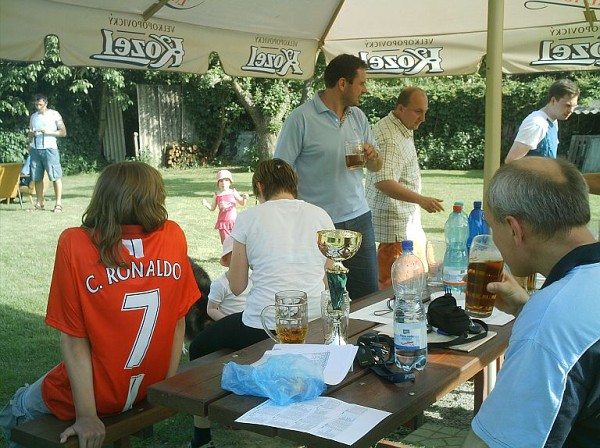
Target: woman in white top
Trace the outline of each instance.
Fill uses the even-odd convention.
[[[239,295],[247,288],[249,272],[252,268],[252,285],[246,299],[245,311],[225,316],[197,335],[190,345],[190,359],[195,359],[223,348],[242,349],[268,337],[261,325],[260,314],[264,307],[274,303],[275,292],[286,290],[301,290],[307,293],[308,299],[309,319],[320,317],[320,294],[325,288],[325,266],[328,261],[320,252],[317,245],[317,230],[334,229],[334,225],[328,214],[321,208],[297,199],[298,177],[289,164],[280,159],[259,162],[252,179],[253,190],[260,204],[247,210],[239,215],[232,231],[233,249],[229,272],[229,283],[233,293]],[[188,447],[212,447],[209,419],[194,416],[194,436]],[[274,329],[275,325],[272,318],[266,322],[270,329]]]
[[[195,359],[223,348],[241,349],[267,338],[260,321],[260,313],[264,307],[274,303],[275,292],[286,290],[301,290],[306,292],[308,297],[309,319],[320,317],[320,294],[325,288],[324,280],[326,259],[319,250],[317,244],[317,231],[323,229],[333,229],[334,225],[328,214],[321,208],[297,199],[297,177],[291,166],[281,159],[273,159],[259,163],[252,180],[254,192],[260,204],[247,210],[239,215],[232,231],[233,249],[229,273],[229,281],[232,292],[239,296],[248,286],[248,273],[252,268],[252,286],[247,296],[245,310],[225,317],[201,332],[190,344],[190,358]],[[275,329],[272,317],[266,321],[269,328]]]

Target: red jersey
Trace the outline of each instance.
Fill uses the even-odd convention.
[[[47,324],[71,336],[90,339],[95,400],[98,416],[104,416],[123,412],[145,397],[148,386],[165,378],[169,366],[176,323],[201,295],[196,283],[188,257],[186,237],[180,227],[174,221],[166,221],[162,227],[151,233],[143,233],[141,226],[123,226],[123,254],[127,267],[108,268],[100,260],[99,252],[92,242],[89,233],[81,228],[71,228],[64,231],[59,238],[46,315]],[[43,398],[49,409],[60,419],[74,419],[75,413],[71,389],[65,365],[62,362],[45,376],[42,386]]]

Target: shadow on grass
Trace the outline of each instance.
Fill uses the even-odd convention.
[[[165,178],[165,184],[168,196],[190,197],[207,198],[207,199],[212,198],[213,193],[218,190],[216,182],[204,181],[197,180],[181,177],[183,178]],[[236,182],[232,187],[237,189],[241,192],[250,192],[250,190],[246,191],[245,185],[241,182],[239,187]]]
[[[1,303],[0,308],[0,332],[3,336],[0,340],[0,372],[2,372],[2,381],[0,381],[0,406],[3,406],[19,387],[26,383],[31,383],[35,381],[58,363],[61,358],[59,342],[59,332],[46,326],[44,316],[19,310]]]
[[[436,170],[432,171],[424,170],[421,173],[422,178],[437,178],[441,177],[448,178],[454,178],[479,179],[483,179],[483,170],[456,171],[446,170]]]

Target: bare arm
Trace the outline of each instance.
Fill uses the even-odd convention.
[[[246,289],[248,282],[249,263],[247,257],[246,246],[234,239],[233,242],[233,248],[230,266],[228,274],[229,278],[230,287],[233,293],[237,296],[241,294]]]
[[[185,317],[182,317],[177,321],[175,329],[169,366],[166,376],[168,378],[176,374],[179,365],[182,352],[182,348],[184,343],[185,323]]]
[[[57,127],[58,129],[54,134],[54,136],[59,137],[66,137],[67,133],[66,127],[61,117],[56,122]]]
[[[427,212],[432,213],[444,211],[442,204],[443,200],[441,199],[430,197],[426,197],[403,186],[399,182],[392,180],[387,180],[376,183],[375,187],[383,193],[393,199],[394,199],[417,204]]]
[[[30,141],[30,142],[34,139],[35,135],[35,133],[33,127],[33,115],[31,115],[30,118],[29,123],[28,134],[27,134]]]
[[[213,197],[212,203],[210,203],[205,199],[202,200],[202,202],[203,206],[207,208],[208,210],[213,211],[216,209],[217,205],[217,201],[216,194],[214,194]]]
[[[60,346],[72,391],[76,417],[75,423],[60,434],[60,441],[65,443],[68,437],[77,435],[79,440],[79,446],[85,446],[93,448],[101,448],[105,435],[105,426],[97,415],[93,384],[93,375],[91,357],[91,350],[88,338],[80,338],[61,333]]]
[[[512,161],[523,158],[533,148],[529,146],[517,141],[515,141],[509,151],[505,159],[505,163],[509,163]]]
[[[237,204],[241,206],[245,206],[247,202],[249,195],[245,193],[240,194],[236,189],[235,191],[235,196]]]
[[[221,312],[219,308],[219,304],[216,303],[211,301],[208,301],[207,306],[207,314],[215,321],[217,321],[225,317],[225,314]]]

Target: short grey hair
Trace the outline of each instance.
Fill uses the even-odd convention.
[[[550,172],[523,167],[518,163],[511,163],[503,165],[495,174],[492,179],[486,195],[486,207],[492,212],[494,219],[498,222],[503,222],[507,216],[512,216],[524,222],[534,233],[549,238],[558,234],[565,234],[572,228],[586,225],[590,219],[589,192],[587,184],[578,169],[571,163],[563,159],[551,160],[558,165],[561,176],[557,176]]]

